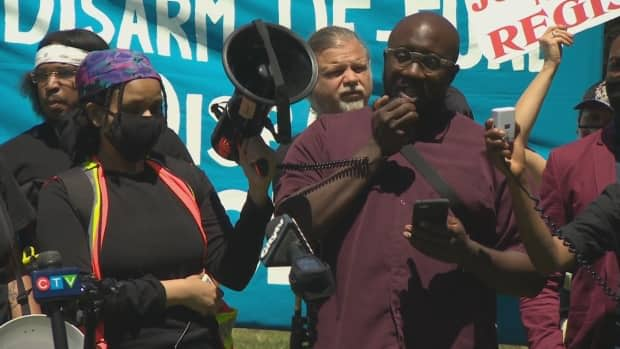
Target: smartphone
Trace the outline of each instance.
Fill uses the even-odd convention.
[[[492,116],[494,123],[494,127],[499,129],[503,129],[506,133],[505,137],[506,141],[510,142],[514,141],[515,133],[515,107],[502,107],[492,109]]]
[[[414,205],[412,223],[414,227],[419,226],[420,222],[426,222],[435,225],[441,226],[446,224],[449,207],[449,200],[444,198],[437,199],[417,200]]]

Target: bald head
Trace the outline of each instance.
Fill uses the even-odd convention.
[[[384,52],[384,71],[383,78],[385,94],[392,97],[406,95],[416,100],[416,109],[422,119],[431,119],[444,105],[445,93],[460,69],[456,63],[459,53],[459,36],[455,27],[446,19],[436,14],[429,12],[421,12],[403,18],[393,29],[388,40],[388,48]]]
[[[396,42],[405,42],[410,41],[409,38],[416,38],[425,42],[433,42],[436,49],[442,52],[433,52],[453,61],[457,60],[459,53],[460,39],[457,29],[448,20],[443,17],[431,12],[420,12],[408,16],[402,19],[395,27],[391,33],[388,42],[388,47],[394,47]]]

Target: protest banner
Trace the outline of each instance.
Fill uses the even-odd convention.
[[[551,26],[557,26],[566,27],[570,33],[577,33],[601,24],[620,16],[620,3],[613,0],[467,0],[467,8],[469,12],[469,23],[473,26],[476,37],[486,58],[496,63],[501,63],[526,53],[538,47],[537,39]]]
[[[374,99],[382,94],[383,53],[391,27],[406,15],[418,11],[434,11],[446,17],[455,25],[461,36],[461,48],[458,63],[461,69],[454,83],[466,96],[479,123],[485,120],[494,106],[514,105],[521,92],[540,68],[542,61],[535,51],[500,64],[487,60],[474,33],[473,21],[477,15],[498,4],[480,0],[322,0],[302,1],[202,0],[4,0],[0,5],[0,95],[2,99],[2,122],[0,126],[0,143],[39,123],[41,119],[33,111],[28,100],[20,94],[19,86],[23,75],[32,69],[37,44],[48,32],[76,27],[90,29],[102,36],[112,46],[145,52],[164,79],[168,100],[168,124],[186,144],[195,162],[208,174],[232,220],[236,220],[246,194],[247,181],[235,163],[220,158],[211,147],[209,139],[217,120],[210,110],[212,104],[226,101],[234,90],[223,69],[221,53],[225,39],[235,30],[257,18],[288,27],[305,39],[318,29],[328,25],[340,25],[356,31],[369,47],[374,79]],[[585,88],[601,78],[602,43],[602,28],[598,26],[577,36],[575,46],[566,50],[564,60],[542,110],[540,120],[532,135],[532,146],[545,154],[552,147],[575,139],[576,115],[571,107],[580,99]],[[239,309],[239,323],[244,326],[275,327],[289,327],[294,301],[288,282],[288,270],[284,268],[269,268],[259,265],[250,285],[242,293],[226,290],[226,301]],[[301,132],[312,120],[307,102],[303,101],[291,106],[293,134]],[[518,315],[512,307],[510,314],[500,314],[500,329],[518,325]],[[586,5],[562,5],[580,15],[579,9],[599,3],[606,9],[613,3],[593,0]],[[513,5],[513,12],[520,13],[520,8],[531,0],[504,0]],[[513,331],[500,331],[500,339],[507,343]],[[278,145],[266,132],[264,137],[274,149]],[[500,28],[513,22],[503,21],[487,28]],[[480,9],[479,13],[470,11],[474,3]],[[498,33],[502,39],[512,28]],[[524,43],[514,41],[516,45],[525,47]],[[544,30],[536,26],[535,33]],[[275,112],[269,116],[275,122]]]

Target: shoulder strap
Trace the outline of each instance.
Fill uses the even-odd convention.
[[[63,183],[67,192],[69,202],[76,213],[85,231],[88,231],[92,209],[93,197],[93,192],[91,183],[84,171],[84,168],[80,167],[75,167],[57,176]]]
[[[205,254],[208,240],[207,237],[207,232],[203,229],[200,210],[196,201],[195,196],[191,187],[188,183],[157,161],[151,159],[147,160],[147,164],[152,167],[159,177],[171,190],[175,195],[183,204],[187,208],[193,219],[197,225],[202,237],[203,242],[205,246]]]
[[[108,209],[107,204],[107,191],[101,168],[98,162],[92,161],[84,164],[80,167],[73,168],[56,177],[62,181],[66,189],[69,202],[76,214],[83,228],[87,232],[91,257],[91,264],[93,272],[98,279],[102,277],[99,264],[99,254],[101,245],[106,230]]]
[[[468,210],[454,190],[439,174],[422,156],[413,146],[412,144],[408,144],[401,148],[400,153],[406,158],[443,198],[447,198],[450,202],[451,207],[454,213],[460,216],[459,212],[464,213]]]

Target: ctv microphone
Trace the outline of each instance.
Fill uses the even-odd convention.
[[[70,300],[80,296],[81,292],[81,284],[79,276],[80,268],[72,267],[61,267],[62,261],[59,251],[47,251],[39,254],[36,263],[35,269],[32,273],[33,287],[33,294],[36,300],[40,303],[46,303],[54,301]]]
[[[65,324],[61,310],[61,306],[63,301],[77,298],[81,293],[81,284],[78,276],[79,272],[79,268],[62,268],[62,259],[59,251],[47,251],[39,254],[34,263],[33,268],[35,269],[32,273],[33,294],[36,300],[43,306],[51,321],[53,341],[55,349],[64,349],[68,348]]]

